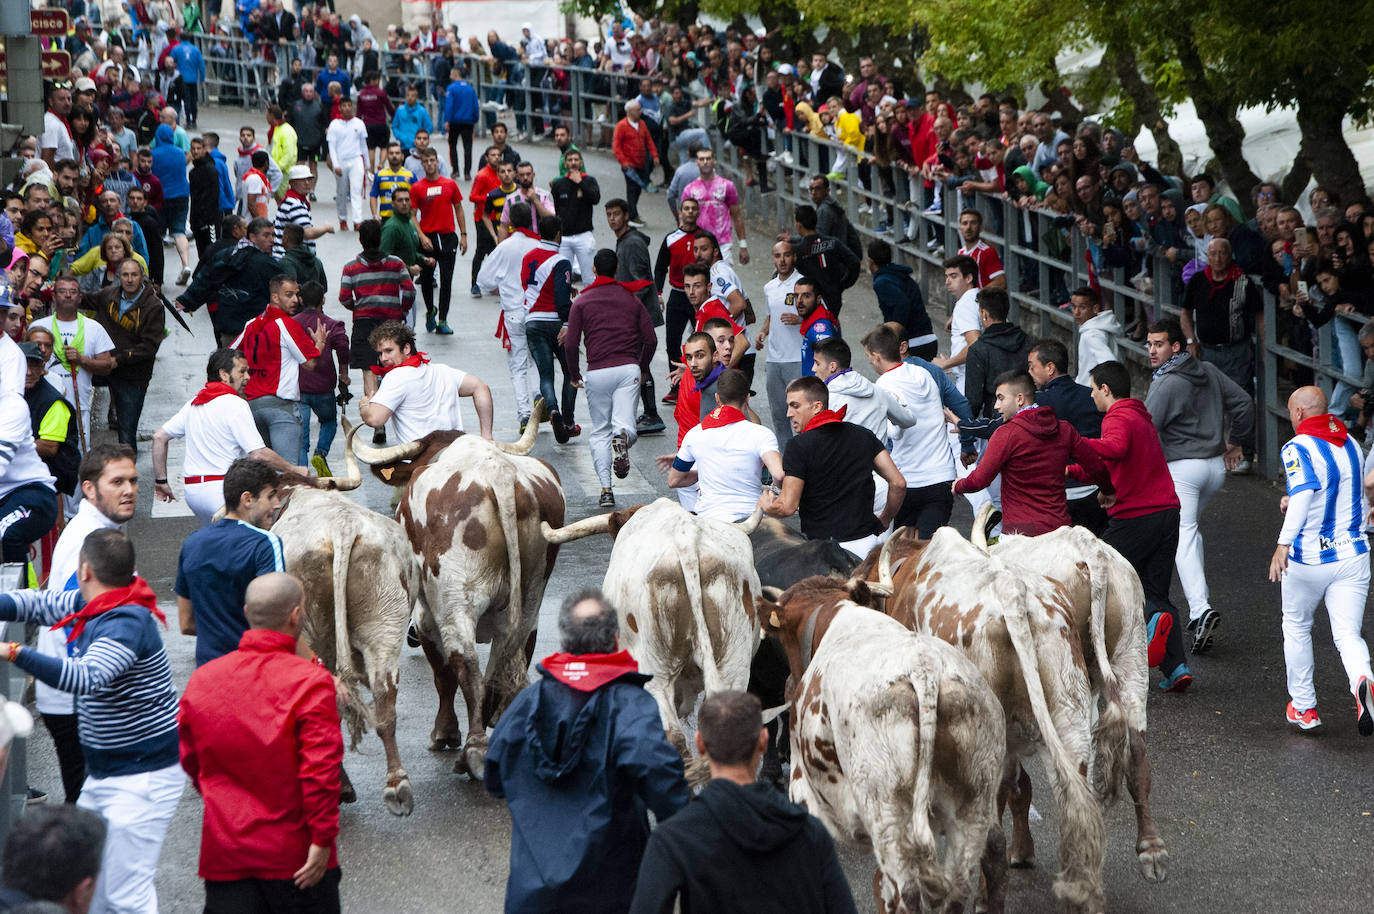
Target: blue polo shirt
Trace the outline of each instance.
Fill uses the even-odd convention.
[[[197,666],[236,650],[241,636],[249,628],[243,610],[246,588],[251,581],[264,574],[285,571],[283,547],[278,536],[240,520],[225,518],[192,534],[184,543],[179,556],[175,593],[192,603],[197,634],[195,657]]]

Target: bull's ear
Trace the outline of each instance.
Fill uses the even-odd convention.
[[[865,606],[873,606],[875,602],[874,595],[879,592],[871,588],[870,583],[861,578],[852,577],[845,582],[844,588],[852,601]]]
[[[769,625],[775,628],[781,629],[781,623],[775,610],[769,613]]]
[[[608,532],[613,539],[616,538],[621,528],[625,526],[637,511],[646,506],[642,504],[611,512],[608,528]]]
[[[780,618],[778,614],[778,607],[776,603],[764,596],[755,596],[755,613],[759,624],[765,634],[777,632],[780,628]]]

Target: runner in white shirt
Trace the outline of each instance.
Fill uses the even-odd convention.
[[[211,354],[207,363],[207,385],[153,435],[152,454],[156,499],[165,502],[175,501],[175,496],[167,475],[168,443],[175,438],[185,438],[186,449],[183,463],[184,497],[202,526],[208,525],[217,511],[224,507],[223,478],[233,460],[245,457],[260,460],[279,470],[309,475],[308,468],[292,465],[265,445],[243,393],[249,374],[248,362],[237,350],[221,349]]]
[[[355,230],[363,218],[363,200],[370,183],[368,179],[368,157],[366,124],[354,115],[354,102],[346,97],[339,101],[339,118],[331,122],[326,133],[329,155],[329,166],[337,176],[336,207],[340,228],[344,230],[346,218],[350,220]]]
[[[474,282],[484,292],[498,290],[502,309],[501,321],[508,339],[507,359],[522,429],[532,410],[532,392],[537,386],[537,380],[531,377],[534,370],[525,333],[526,307],[520,269],[524,256],[540,244],[534,232],[517,229],[500,241],[485,258]],[[528,203],[507,203],[508,212],[514,206],[517,225],[526,225],[529,219]]]
[[[776,481],[783,478],[781,455],[775,435],[766,428],[748,421],[749,383],[743,372],[727,368],[716,381],[716,407],[685,435],[669,472],[669,487],[682,488],[697,484],[700,492],[694,511],[700,516],[733,523],[752,515],[762,491],[761,471],[766,467]]]
[[[801,351],[800,318],[794,305],[794,287],[801,274],[795,270],[796,256],[792,244],[784,239],[773,246],[772,257],[777,275],[763,287],[768,311],[762,326],[755,339],[755,345],[764,346],[767,364],[766,389],[775,436],[781,447],[794,435],[786,413],[786,386],[801,375]]]
[[[698,229],[694,243],[694,254],[697,262],[710,268],[710,289],[712,296],[725,303],[732,319],[742,327],[747,327],[746,313],[749,303],[741,282],[733,267],[723,259],[721,247],[716,237],[709,232]],[[754,344],[750,343],[738,364],[752,385],[757,352]]]
[[[431,363],[424,352],[416,352],[414,331],[399,322],[387,321],[372,331],[368,342],[377,351],[379,364],[372,370],[382,376],[377,392],[360,400],[360,415],[364,424],[377,429],[389,423],[388,439],[395,442],[414,441],[433,431],[464,430],[459,397],[471,397],[478,416],[481,437],[492,439],[493,403],[489,387],[477,377],[447,365]]]
[[[966,255],[958,255],[945,261],[944,267],[946,288],[956,300],[947,328],[950,334],[950,356],[936,356],[932,363],[948,372],[958,388],[963,390],[967,349],[981,334],[981,324],[978,316],[977,293],[978,267],[976,262]]]
[[[40,144],[42,157],[50,166],[61,160],[76,160],[76,148],[72,132],[67,120],[72,107],[72,96],[71,89],[66,87],[56,87],[51,92],[44,116],[44,126]]]
[[[100,323],[81,314],[79,310],[83,297],[77,280],[68,273],[55,279],[53,290],[54,315],[33,322],[29,328],[44,328],[55,337],[52,357],[47,366],[47,375],[68,402],[79,409],[84,442],[91,441],[90,416],[93,376],[108,374],[114,366],[111,354],[115,347],[108,333]],[[73,386],[73,366],[76,370],[76,380]]]

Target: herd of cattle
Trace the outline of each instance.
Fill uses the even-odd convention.
[[[788,713],[769,728],[790,731],[790,793],[842,840],[874,853],[874,893],[883,912],[962,911],[976,898],[991,912],[1003,911],[1007,868],[1032,862],[1031,784],[1020,762],[1039,754],[1058,804],[1061,862],[1055,892],[1073,913],[1104,910],[1105,812],[1125,784],[1137,812],[1137,862],[1146,880],[1165,879],[1168,854],[1150,813],[1150,765],[1146,743],[1147,670],[1142,587],[1121,555],[1079,527],[1032,538],[1005,535],[993,546],[944,527],[928,542],[900,530],[858,566],[834,543],[807,541],[780,522],[755,516],[733,525],[698,517],[666,499],[565,524],[565,501],[557,471],[530,454],[538,427],[537,415],[514,445],[448,431],[387,448],[364,445],[345,421],[347,474],[322,489],[293,479],[277,523],[289,569],[305,581],[308,637],[352,694],[343,711],[355,747],[364,729],[375,728],[387,752],[386,807],[399,816],[413,811],[413,794],[396,746],[396,692],[406,631],[413,617],[440,696],[429,748],[459,750],[455,771],[481,779],[489,729],[527,681],[541,602],[561,545],[605,533],[614,540],[602,589],[620,613],[621,640],[647,674],[667,733],[695,784],[708,776],[705,764],[692,755],[681,726],[705,691],[747,688]],[[394,521],[339,494],[362,483],[356,457],[388,484],[403,487]],[[772,745],[764,776],[779,777],[786,747]],[[463,731],[453,701],[460,688],[467,712]],[[477,643],[491,644],[486,671],[480,670]],[[1013,813],[1009,844],[1000,825],[1007,806]]]

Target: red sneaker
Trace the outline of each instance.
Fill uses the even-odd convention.
[[[1158,612],[1152,617],[1147,625],[1147,662],[1149,667],[1158,667],[1164,660],[1167,640],[1172,628],[1173,618],[1171,614],[1166,612]]]
[[[1321,722],[1315,708],[1299,711],[1291,701],[1287,704],[1286,716],[1288,722],[1305,731],[1314,729],[1320,726]]]

